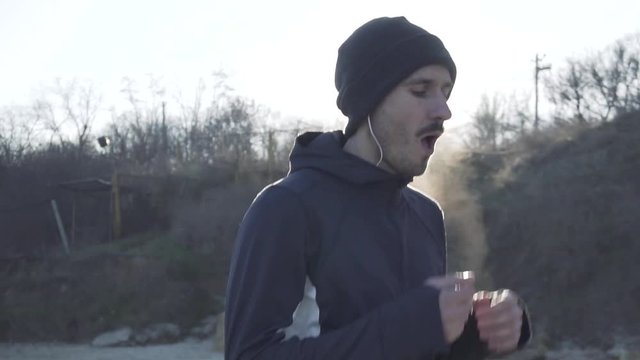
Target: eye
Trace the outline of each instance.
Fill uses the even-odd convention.
[[[417,97],[422,98],[426,97],[427,93],[427,90],[425,89],[411,89],[410,91],[413,95]]]

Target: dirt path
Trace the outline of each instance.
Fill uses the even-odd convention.
[[[41,343],[29,344],[14,344],[0,343],[0,359],[7,360],[122,360],[224,360],[223,354],[212,350],[212,345],[210,341],[204,342],[186,342],[174,344],[139,347],[98,348],[87,345],[64,344],[60,343],[46,344]]]

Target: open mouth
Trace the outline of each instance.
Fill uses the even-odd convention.
[[[422,145],[425,150],[428,150],[428,152],[433,152],[435,145],[436,142],[439,136],[439,134],[435,135],[427,135],[422,137],[420,141]]]

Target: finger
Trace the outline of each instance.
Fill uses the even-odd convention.
[[[464,287],[457,289],[445,289],[441,290],[441,294],[444,303],[450,306],[460,307],[464,307],[467,312],[471,311],[473,307],[473,295],[474,289],[469,287]]]
[[[424,284],[441,290],[446,289],[458,289],[463,287],[467,287],[475,284],[475,277],[467,273],[471,272],[463,272],[459,273],[455,273],[459,275],[453,275],[437,276],[428,278],[424,283]]]
[[[504,301],[511,302],[516,302],[517,304],[517,297],[511,290],[507,289],[501,289],[494,292],[494,300],[496,303],[506,302]]]
[[[461,288],[466,288],[473,289],[474,293],[475,291],[475,273],[472,271],[460,271],[462,272],[457,272],[453,275],[458,279],[457,285]]]
[[[522,317],[515,314],[511,315],[505,314],[495,317],[484,315],[479,316],[478,314],[475,315],[478,329],[482,331],[497,331],[503,329],[510,329],[519,330],[522,325]]]
[[[489,342],[491,333],[485,329],[483,330],[482,331],[479,327],[478,330],[479,338],[483,341],[487,343]]]
[[[425,284],[430,285],[435,287],[450,286],[454,284],[460,280],[471,281],[475,281],[475,273],[472,271],[462,271],[440,276],[435,276],[428,278],[425,282]]]
[[[461,271],[459,272],[454,273],[454,274],[455,277],[462,280],[474,279],[475,281],[475,273],[472,271]]]
[[[511,297],[506,298],[504,297],[501,298],[500,295],[496,295],[496,297],[491,296],[491,307],[484,306],[477,310],[477,315],[482,316],[487,313],[491,313],[495,315],[502,313],[507,313],[522,314],[523,310],[518,303],[517,298]]]
[[[453,286],[445,287],[440,289],[441,291],[449,294],[460,295],[464,295],[465,298],[472,300],[475,292],[475,285],[468,283],[457,283]]]
[[[426,285],[439,289],[448,288],[454,286],[458,279],[454,276],[448,275],[444,275],[446,276],[438,276],[430,277],[423,283]]]
[[[519,339],[521,331],[522,322],[521,320],[508,324],[490,325],[478,324],[478,329],[480,336],[480,338],[486,341],[489,339],[494,339],[498,341],[505,341],[514,338]]]
[[[465,290],[461,290],[460,292],[450,292],[442,291],[440,297],[440,310],[443,321],[463,324],[467,322],[472,309],[472,304],[470,294],[464,295]]]
[[[473,297],[473,308],[474,314],[479,312],[482,313],[486,313],[486,311],[491,305],[491,299],[487,298],[480,298],[480,299],[476,296],[477,292]]]
[[[512,291],[508,289],[501,289],[492,293],[493,305],[496,306],[500,304],[510,304],[519,307],[521,310],[520,304],[519,297]]]
[[[497,307],[486,309],[479,308],[474,313],[475,319],[476,317],[477,326],[480,331],[487,332],[497,331],[503,329],[511,329],[514,331],[519,331],[522,325],[522,310],[517,306],[511,306],[507,307]]]
[[[475,278],[464,278],[466,279],[459,278],[457,284],[458,288],[466,288],[472,290],[472,296],[474,292],[475,294]]]
[[[491,292],[482,290],[475,293],[473,297],[474,301],[487,300],[491,301]]]
[[[481,303],[474,307],[474,314],[478,322],[488,322],[492,323],[507,322],[513,319],[521,319],[523,314],[522,308],[516,304],[510,303],[503,303],[493,306],[486,306],[485,302],[482,307]]]

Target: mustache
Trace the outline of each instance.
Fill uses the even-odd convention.
[[[442,123],[437,122],[425,127],[421,129],[416,133],[417,137],[421,137],[430,133],[436,132],[443,133],[444,131],[444,127]]]

